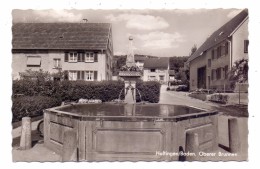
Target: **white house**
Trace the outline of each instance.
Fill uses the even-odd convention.
[[[187,63],[189,64],[190,72],[190,90],[195,90],[199,88],[210,89],[229,90],[231,82],[228,79],[228,72],[232,67],[235,61],[245,58],[248,59],[248,46],[249,42],[248,37],[248,11],[249,10],[245,9],[213,33],[198,49],[188,60]]]
[[[51,73],[55,73],[61,70],[66,72],[69,80],[80,80],[91,81],[112,80],[112,74],[113,45],[112,36],[112,29],[111,24],[107,23],[14,23],[12,29],[13,36],[12,45],[12,52],[13,56],[12,69],[13,70],[12,75],[13,79],[20,79],[19,73],[30,69],[35,71],[40,70],[47,71]]]

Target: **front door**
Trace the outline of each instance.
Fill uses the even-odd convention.
[[[197,86],[200,90],[200,88],[205,89],[206,89],[206,66],[202,67],[201,67],[197,69],[197,80],[198,78]]]

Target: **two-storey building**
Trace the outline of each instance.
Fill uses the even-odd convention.
[[[167,84],[169,80],[169,58],[163,57],[160,57],[156,58],[149,58],[145,59],[143,69],[143,80],[146,81],[158,81],[162,83]]]
[[[246,60],[248,57],[248,43],[249,45],[248,36],[248,13],[247,9],[245,9],[213,33],[198,49],[193,55],[191,55],[187,62],[189,64],[190,74],[190,90],[194,90],[202,88],[207,89],[230,90],[230,85],[231,83],[228,78],[228,73],[231,69],[235,61],[245,58]]]
[[[13,45],[12,52],[13,56],[12,69],[13,70],[12,75],[13,79],[20,79],[19,73],[30,69],[35,71],[40,70],[47,71],[50,73],[55,73],[61,71],[65,71],[69,80],[80,80],[91,81],[112,80],[112,74],[113,45],[112,36],[111,24],[107,23],[15,23],[12,28],[13,37],[12,44]]]

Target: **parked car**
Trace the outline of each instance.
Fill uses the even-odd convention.
[[[189,90],[187,85],[178,85],[176,89],[176,91],[188,91]]]

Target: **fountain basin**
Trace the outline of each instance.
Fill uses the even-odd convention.
[[[199,147],[200,151],[210,151],[217,148],[217,122],[218,112],[214,111],[208,111],[192,107],[176,105],[154,104],[109,104],[84,104],[66,105],[44,110],[44,142],[45,146],[59,154],[62,152],[63,144],[63,136],[65,131],[72,130],[77,133],[77,142],[79,161],[138,161],[142,160],[147,161],[175,161],[179,158],[177,155],[171,156],[160,156],[155,152],[161,152],[165,151],[169,152],[178,153],[181,146],[185,151],[186,132],[190,131],[198,133],[199,139]]]

